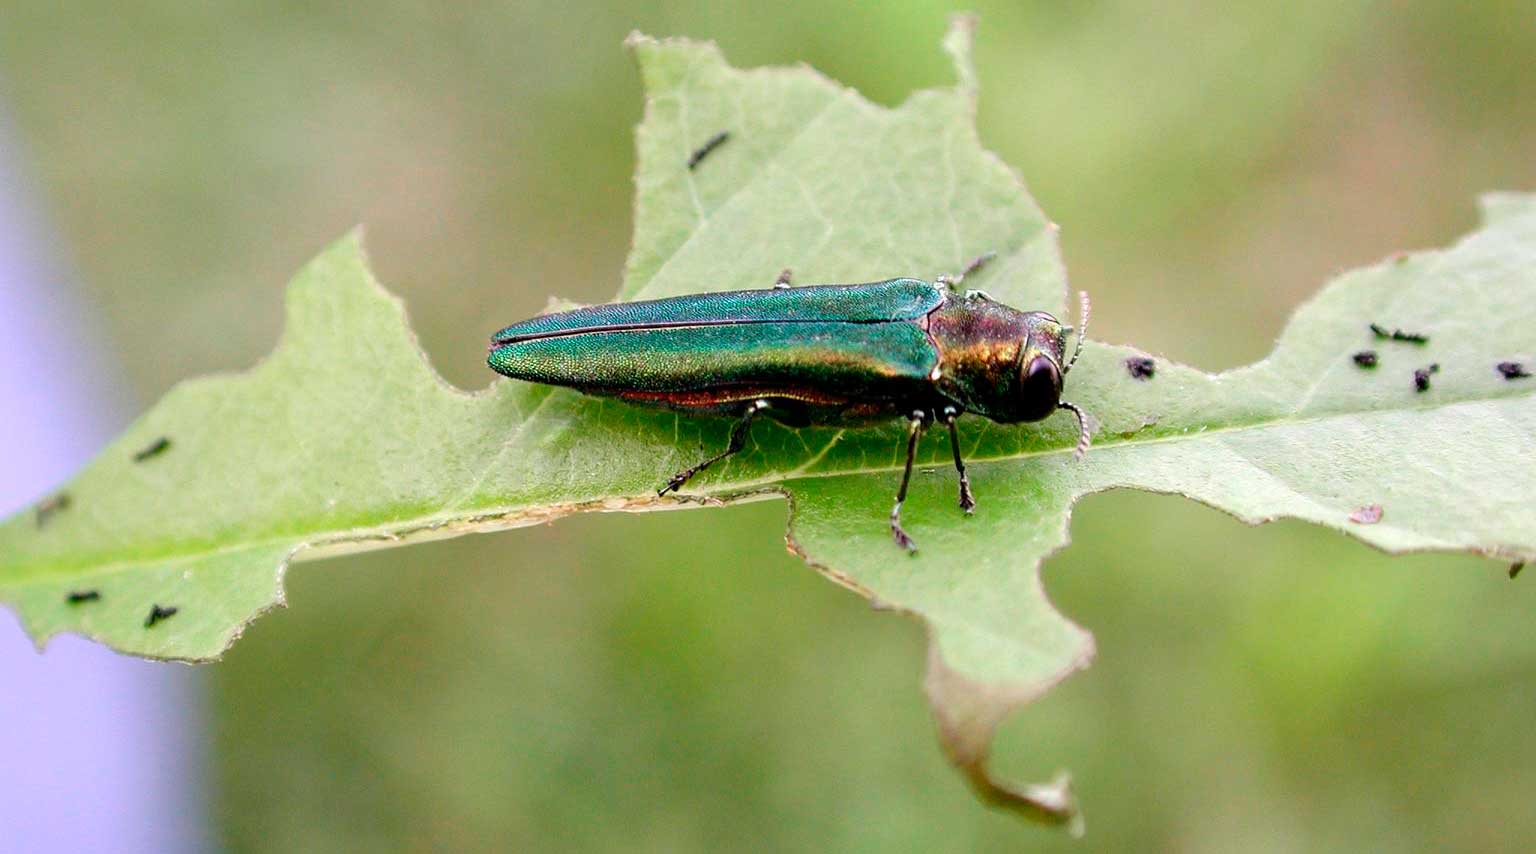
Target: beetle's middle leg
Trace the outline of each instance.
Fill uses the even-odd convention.
[[[955,467],[959,477],[959,505],[964,512],[968,514],[972,513],[976,505],[971,489],[967,472],[962,457],[957,427],[958,412],[952,407],[946,407],[943,412],[943,418],[949,430]]]
[[[670,491],[677,491],[694,476],[715,463],[739,452],[743,449],[753,419],[770,405],[767,400],[760,399],[751,402],[732,430],[727,448],[721,453],[672,476],[667,484],[658,491],[658,497],[666,495]]]
[[[900,523],[900,510],[905,499],[914,463],[915,453],[924,424],[924,414],[920,411],[916,411],[909,417],[907,451],[904,471],[893,508],[890,515],[890,530],[897,544],[912,553],[916,553],[917,547],[915,543],[903,529]]]

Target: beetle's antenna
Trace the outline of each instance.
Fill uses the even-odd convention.
[[[1077,329],[1077,340],[1074,352],[1069,362],[1063,370],[1063,374],[1067,373],[1075,364],[1082,349],[1091,310],[1090,300],[1086,291],[1080,291],[1080,323]]]
[[[1064,401],[1058,402],[1058,408],[1069,410],[1076,416],[1078,422],[1079,434],[1078,442],[1074,452],[1074,458],[1081,460],[1090,446],[1090,434],[1085,413],[1077,405]]]

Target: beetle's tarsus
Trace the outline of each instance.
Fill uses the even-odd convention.
[[[960,477],[960,486],[959,505],[965,514],[969,515],[973,514],[976,506],[977,506],[969,482],[968,475],[962,473]]]
[[[890,529],[896,544],[912,554],[917,553],[917,546],[910,536],[905,532],[900,523],[900,516],[901,502],[898,501],[891,512],[890,519]]]
[[[944,419],[949,429],[954,462],[959,478],[959,506],[967,515],[972,514],[976,505],[971,489],[967,471],[962,458],[957,427],[957,412],[952,408],[947,408],[944,413]]]
[[[669,480],[657,493],[658,497],[663,497],[669,492],[673,492],[677,491],[688,482],[691,478],[706,466],[702,464],[677,473],[672,476]]]

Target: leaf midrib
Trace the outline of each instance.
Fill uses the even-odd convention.
[[[424,534],[457,524],[476,526],[478,530],[496,530],[484,527],[502,519],[510,529],[537,508],[565,508],[554,513],[538,512],[541,517],[552,518],[570,513],[595,500],[619,496],[605,495],[549,504],[536,502],[483,508],[471,513],[452,515],[434,514],[396,521],[385,525],[347,530],[317,529],[305,534],[259,538],[210,549],[166,552],[118,561],[100,561],[87,558],[58,570],[44,570],[29,577],[13,578],[0,587],[46,583],[75,569],[91,576],[108,575],[153,563],[184,563],[208,559],[232,552],[290,545],[289,560],[304,549],[346,545],[374,540],[388,540],[395,544],[405,544]],[[1150,438],[1126,437],[1094,444],[1099,451],[1127,446],[1146,446],[1201,439],[1275,426],[1312,424],[1364,415],[1437,410],[1460,406],[1480,405],[1533,396],[1536,390],[1519,388],[1508,393],[1389,408],[1355,408],[1299,418],[1268,418]],[[796,470],[778,475],[713,484],[699,496],[647,500],[635,505],[681,509],[702,497],[730,502],[746,499],[761,490],[796,480],[894,472],[902,467],[895,463],[850,469]],[[993,464],[1072,453],[1073,445],[1015,453],[968,456],[967,465]],[[839,431],[824,450],[812,456],[819,461],[845,431]],[[932,460],[919,465],[936,465]]]
[[[1359,416],[1439,410],[1456,406],[1492,403],[1536,395],[1536,388],[1482,397],[1470,397],[1439,401],[1427,404],[1382,408],[1353,408],[1300,417],[1270,417],[1199,429],[1202,425],[1193,425],[1189,430],[1163,436],[1139,438],[1135,435],[1106,441],[1095,440],[1089,452],[1132,445],[1151,445],[1206,438],[1213,436],[1284,425],[1303,425]],[[1074,443],[1045,449],[999,454],[977,454],[964,457],[968,466],[974,463],[997,463],[1069,453],[1076,449]],[[740,482],[744,486],[772,484],[803,477],[830,477],[900,470],[900,465],[862,467],[852,470],[825,470]],[[825,450],[817,456],[824,458]]]

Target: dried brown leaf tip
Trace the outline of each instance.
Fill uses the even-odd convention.
[[[1135,379],[1142,380],[1149,380],[1155,376],[1156,364],[1153,359],[1146,357],[1130,357],[1125,360],[1125,365],[1130,376]]]
[[[1499,363],[1495,366],[1497,371],[1507,380],[1512,380],[1531,377],[1533,375],[1526,370],[1521,362],[1505,361]]]
[[[1363,506],[1352,512],[1349,516],[1349,521],[1359,524],[1375,524],[1379,522],[1383,515],[1383,509],[1380,505],[1373,504]]]

